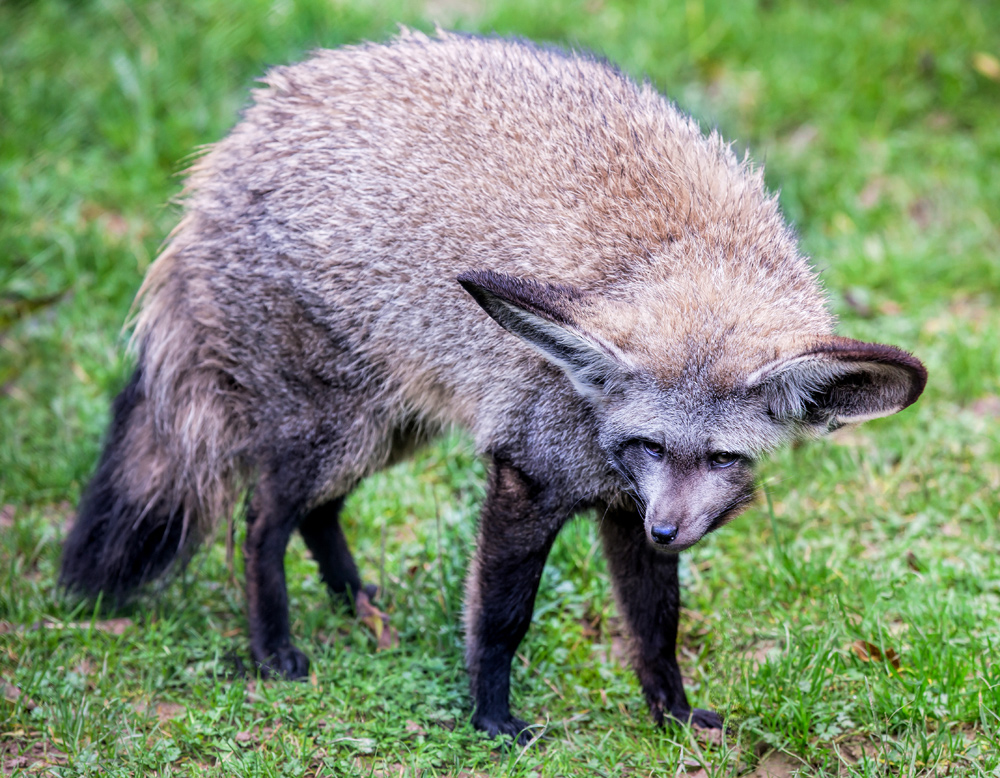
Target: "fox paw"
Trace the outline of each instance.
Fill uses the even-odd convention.
[[[526,746],[532,739],[528,723],[512,716],[503,719],[474,715],[472,722],[474,727],[484,732],[492,739],[500,735],[507,735],[514,739],[515,743],[520,746]]]
[[[276,650],[264,660],[258,660],[257,664],[263,677],[282,677],[288,680],[292,680],[304,678],[308,675],[309,665],[309,660],[307,656],[293,645],[288,644]]]
[[[721,716],[713,711],[705,709],[693,708],[685,708],[687,709],[674,710],[670,711],[666,718],[667,721],[671,721],[703,729],[721,729],[723,726],[723,720]]]

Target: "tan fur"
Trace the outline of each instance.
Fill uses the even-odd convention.
[[[516,41],[405,31],[391,43],[317,52],[304,63],[270,70],[238,125],[192,167],[183,196],[184,215],[141,288],[135,329],[136,375],[115,401],[107,445],[64,550],[61,580],[67,587],[121,599],[186,556],[249,487],[245,556],[252,657],[262,671],[303,677],[309,659],[291,643],[283,557],[288,538],[298,528],[334,595],[367,595],[337,519],[345,495],[361,480],[453,424],[467,428],[492,465],[466,597],[467,661],[476,703],[473,724],[488,733],[526,737],[509,708],[509,665],[526,630],[545,559],[561,526],[577,511],[595,507],[606,524],[601,535],[621,606],[638,645],[635,666],[654,717],[721,727],[719,715],[689,706],[674,653],[679,603],[675,552],[685,550],[738,514],[754,498],[753,462],[782,442],[898,411],[917,399],[927,378],[920,361],[896,348],[837,338],[816,278],[763,184],[762,175],[647,85],[638,86],[605,62]]]
[[[591,295],[569,313],[668,384],[693,365],[730,386],[751,368],[832,329],[822,296],[761,180],[715,133],[708,136],[647,85],[639,87],[601,62],[501,40],[404,32],[392,43],[318,52],[303,64],[272,69],[240,124],[192,168],[183,200],[186,214],[144,283],[134,342],[143,353],[153,444],[170,452],[167,471],[146,452],[132,482],[136,497],[175,488],[204,521],[226,514],[233,507],[233,480],[256,458],[254,448],[275,435],[295,435],[295,417],[323,411],[323,397],[284,397],[275,362],[323,377],[318,385],[360,386],[360,398],[339,427],[348,446],[325,470],[320,497],[343,492],[390,457],[392,431],[405,422],[435,429],[453,422],[471,428],[483,449],[512,425],[529,395],[544,387],[554,405],[565,405],[565,381],[487,319],[454,281],[463,270],[481,268],[573,286]],[[594,447],[568,429],[559,432],[569,446]],[[608,479],[592,471],[593,481],[599,488]]]

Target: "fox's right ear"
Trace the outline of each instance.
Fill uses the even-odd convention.
[[[596,401],[603,396],[609,380],[626,369],[627,359],[617,348],[592,334],[582,331],[566,313],[567,305],[581,297],[581,293],[569,287],[544,284],[489,271],[470,271],[459,276],[457,280],[492,318],[509,332],[517,336],[565,372],[579,393]]]
[[[926,385],[927,373],[921,362],[910,354],[896,347],[863,342],[829,335],[805,351],[785,357],[763,367],[749,378],[747,387],[763,395],[771,415],[777,419],[798,420],[820,434],[846,424],[856,423],[896,413],[916,401]]]

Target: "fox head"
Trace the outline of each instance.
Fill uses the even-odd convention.
[[[666,551],[683,551],[740,513],[755,495],[754,463],[766,452],[791,439],[821,435],[845,425],[889,415],[913,404],[924,388],[927,373],[918,359],[895,347],[852,340],[822,332],[779,332],[755,322],[748,312],[730,324],[695,327],[689,319],[714,315],[695,306],[674,315],[686,319],[684,326],[660,324],[656,332],[622,334],[621,321],[605,326],[608,316],[642,322],[626,299],[615,303],[569,287],[546,284],[487,271],[463,273],[458,280],[494,320],[563,371],[576,391],[594,405],[599,441],[611,468],[643,514],[647,540]],[[828,318],[801,316],[806,327],[825,327]],[[655,351],[642,343],[661,343]]]

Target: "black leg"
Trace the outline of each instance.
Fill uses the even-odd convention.
[[[263,475],[256,487],[247,512],[247,533],[244,549],[246,584],[251,651],[253,659],[264,674],[279,674],[292,679],[307,676],[309,659],[291,643],[287,592],[284,565],[284,557],[288,541],[302,513],[301,500],[291,499],[288,490],[279,488],[280,478]]]
[[[531,739],[522,731],[529,725],[511,715],[509,704],[510,667],[516,650],[528,629],[539,582],[551,545],[568,514],[544,487],[533,482],[511,463],[495,458],[480,522],[476,556],[470,568],[466,594],[467,661],[475,704],[473,724],[493,737],[499,734],[512,735],[522,744]]]
[[[678,556],[654,549],[646,538],[641,516],[635,510],[611,508],[606,511],[600,524],[602,540],[619,604],[633,638],[633,665],[642,686],[653,717],[660,724],[667,718],[710,728],[720,728],[723,720],[713,711],[691,708],[686,697],[676,657],[676,643],[680,605],[680,598],[677,568]]]
[[[339,497],[310,510],[298,527],[306,544],[319,566],[322,578],[332,595],[347,598],[352,604],[359,593],[363,591],[372,599],[378,587],[362,584],[355,561],[351,553],[339,522],[339,515],[345,498]]]

